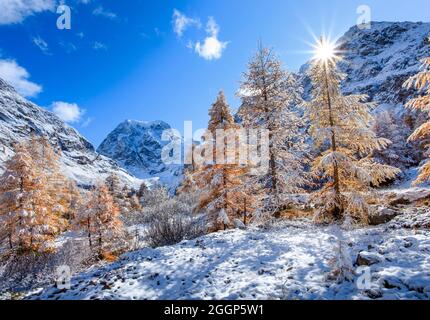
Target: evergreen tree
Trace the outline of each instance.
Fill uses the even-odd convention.
[[[0,234],[6,235],[10,249],[15,249],[22,253],[27,252],[49,252],[53,251],[53,245],[54,235],[56,228],[56,220],[52,210],[52,204],[48,193],[45,187],[47,183],[47,178],[34,161],[25,142],[15,146],[15,153],[13,157],[5,163],[5,171],[0,178]]]
[[[372,152],[385,148],[389,143],[388,139],[378,138],[370,128],[372,119],[370,112],[373,104],[365,102],[368,96],[362,95],[342,95],[340,85],[345,76],[337,70],[337,57],[314,59],[309,72],[313,84],[312,99],[307,105],[308,114],[311,121],[310,131],[314,139],[316,146],[325,150],[313,161],[312,170],[315,175],[327,181],[318,196],[319,200],[321,218],[341,219],[346,213],[364,222],[367,220],[368,208],[365,198],[366,192],[373,186],[377,186],[389,179],[393,179],[400,172],[396,168],[378,163],[371,158]],[[324,40],[321,40],[320,46],[324,46]]]
[[[140,185],[139,189],[136,194],[140,207],[143,203],[143,199],[145,195],[149,190],[149,189],[146,183],[144,182]]]
[[[199,151],[199,147],[197,144],[193,143],[190,150],[188,152],[187,158],[191,159],[191,164],[185,165],[183,173],[184,177],[180,186],[177,191],[178,194],[189,194],[194,193],[199,191],[199,188],[195,180],[195,174],[198,170],[199,167],[194,158],[194,153]]]
[[[122,184],[117,174],[113,173],[106,178],[105,183],[109,191],[112,196],[116,206],[120,209],[121,214],[128,214],[132,212],[140,210],[140,205],[138,199],[137,199],[134,191],[129,189],[127,186]]]
[[[397,167],[403,170],[415,165],[420,157],[421,153],[419,149],[415,144],[405,141],[410,134],[410,129],[406,124],[402,118],[396,118],[392,111],[384,111],[377,114],[376,113],[372,129],[378,137],[385,138],[393,142],[385,149],[379,150],[375,150],[374,157],[381,160],[384,163]]]
[[[119,246],[123,238],[124,232],[123,225],[119,217],[119,210],[115,204],[113,198],[105,184],[99,184],[91,193],[88,201],[77,217],[77,224],[87,235],[90,247],[97,255],[101,259],[107,258],[117,253],[120,248]]]
[[[239,164],[238,155],[238,145],[237,138],[239,126],[235,122],[225,98],[224,93],[220,92],[215,103],[212,106],[209,112],[210,119],[208,125],[208,136],[213,138],[205,141],[197,148],[197,151],[201,150],[210,151],[211,157],[208,162],[197,165],[192,175],[192,179],[201,192],[198,210],[206,209],[214,230],[225,229],[233,226],[233,222],[237,215],[240,208],[240,204],[237,200],[240,194],[238,189],[243,183],[241,178],[247,170],[246,166]]]
[[[118,198],[123,196],[122,193],[122,185],[118,176],[116,173],[112,173],[106,178],[105,183],[107,188],[114,198]]]
[[[300,130],[304,125],[303,120],[299,118],[297,107],[302,103],[301,96],[301,88],[293,75],[283,70],[280,62],[270,49],[264,48],[260,44],[257,54],[249,63],[248,70],[244,75],[239,95],[243,101],[238,113],[243,122],[244,127],[248,129],[269,129],[269,172],[259,181],[267,189],[266,206],[271,212],[277,212],[282,208],[289,194],[299,192],[306,183],[304,168],[306,164],[304,136]]]
[[[67,216],[71,214],[69,206],[71,194],[69,189],[71,182],[61,173],[60,162],[60,151],[55,151],[54,149],[46,137],[33,135],[29,140],[27,144],[28,150],[39,170],[43,173],[47,180],[45,185],[45,189],[48,195],[47,201],[55,219],[55,234],[59,234],[61,232],[66,230],[68,226]]]
[[[65,217],[69,222],[73,222],[75,219],[78,212],[81,208],[83,203],[82,195],[76,184],[73,180],[69,180],[66,184],[66,188],[68,197],[66,200],[67,201],[66,208],[67,206],[67,211],[65,215]]]
[[[407,103],[406,107],[413,110],[418,110],[430,114],[430,57],[421,60],[423,64],[421,72],[407,80],[404,85],[407,89],[414,88],[420,93],[420,96],[411,100]],[[430,120],[427,121],[417,128],[409,138],[410,141],[422,140],[424,138],[428,138],[430,131]],[[428,181],[430,178],[430,161],[428,161],[420,168],[420,174],[415,182],[417,184]]]

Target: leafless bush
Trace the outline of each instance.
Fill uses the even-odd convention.
[[[163,187],[157,187],[150,190],[146,190],[142,193],[140,201],[141,201],[142,209],[141,211],[137,211],[124,215],[123,216],[123,221],[126,226],[132,226],[150,223],[153,219],[153,214],[154,210],[159,204],[169,200],[170,198],[167,189]]]
[[[264,230],[268,230],[272,229],[275,224],[276,224],[277,220],[274,216],[272,212],[263,210],[257,210],[250,221],[250,224]]]
[[[203,235],[206,229],[203,218],[198,218],[193,214],[189,204],[176,198],[172,198],[160,203],[150,208],[149,213],[150,220],[148,229],[146,233],[146,240],[150,246],[155,247],[175,244],[185,239],[191,239]]]
[[[56,271],[59,266],[68,266],[72,274],[81,270],[88,264],[90,257],[90,253],[88,248],[83,241],[71,240],[62,245],[55,253],[33,253],[19,254],[14,252],[3,255],[0,261],[0,292],[17,292],[30,290],[36,286],[42,286],[52,284],[55,280]]]

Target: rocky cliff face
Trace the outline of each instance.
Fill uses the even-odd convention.
[[[48,138],[54,148],[61,150],[62,155],[61,160],[64,172],[69,177],[75,180],[83,187],[88,187],[107,177],[111,173],[115,171],[123,182],[131,187],[137,187],[141,181],[120,168],[114,161],[97,153],[92,145],[74,129],[62,121],[54,114],[34,104],[20,96],[14,89],[0,78],[0,172],[3,171],[2,165],[5,160],[13,154],[12,144],[16,142],[29,138],[30,134],[42,135]]]
[[[345,80],[345,92],[365,92],[372,100],[382,104],[405,104],[415,93],[402,88],[403,83],[412,75],[417,73],[421,65],[420,59],[430,56],[430,44],[428,40],[430,33],[430,23],[419,23],[405,22],[401,23],[379,22],[373,22],[370,30],[361,30],[356,27],[351,28],[339,41],[341,43],[340,50],[344,51],[344,61],[341,65],[342,70],[348,75]]]
[[[162,121],[151,121],[153,122],[128,120],[118,125],[118,127],[110,133],[100,146],[97,151],[102,154],[113,159],[120,165],[137,177],[144,179],[154,178],[159,180],[162,184],[166,185],[172,190],[178,186],[182,178],[182,165],[166,165],[162,159],[162,150],[170,141],[163,141],[162,136],[163,132],[167,131],[172,128],[166,123]]]

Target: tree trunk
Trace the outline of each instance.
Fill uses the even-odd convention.
[[[244,207],[243,222],[246,227],[247,221],[247,205],[246,196],[244,199]]]
[[[89,246],[92,251],[92,246],[91,231],[91,224],[89,216],[87,219],[88,238],[89,242]]]
[[[277,188],[277,184],[278,184],[276,176],[276,165],[275,156],[273,150],[273,128],[269,125],[268,130],[269,128],[269,157],[270,179],[271,183],[270,188],[270,193],[274,199],[276,206],[278,206],[279,202]],[[265,117],[266,123],[269,123],[269,110],[267,106],[268,101],[269,101],[267,93],[266,84],[265,78],[263,76],[263,84],[264,88],[263,96],[265,104],[265,113],[266,113]]]
[[[329,111],[329,122],[331,129],[331,146],[332,152],[337,152],[337,146],[336,137],[334,129],[334,123],[332,111],[332,106],[330,93],[328,81],[328,76],[327,67],[325,63],[324,66],[325,80],[326,94],[327,104]],[[335,161],[333,164],[333,185],[335,192],[335,199],[338,205],[334,213],[333,213],[336,219],[339,219],[343,211],[342,207],[341,198],[340,186],[339,171],[338,165]]]

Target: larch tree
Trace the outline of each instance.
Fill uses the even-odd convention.
[[[83,204],[83,200],[81,192],[78,187],[75,181],[71,180],[69,180],[66,184],[65,189],[66,187],[67,191],[66,195],[68,196],[66,200],[67,204],[66,203],[67,211],[64,217],[70,222],[68,223],[73,223],[75,219],[77,214],[81,208]]]
[[[193,193],[198,192],[199,188],[195,180],[195,173],[198,172],[198,165],[194,158],[194,154],[199,147],[197,144],[193,143],[192,142],[190,150],[187,151],[188,153],[186,157],[190,159],[191,163],[185,165],[183,173],[184,177],[180,186],[178,187],[177,192],[179,194],[189,194]]]
[[[125,207],[125,200],[126,196],[123,192],[123,185],[122,185],[118,176],[116,173],[111,173],[105,180],[105,185],[110,193],[114,201],[116,206],[122,211]]]
[[[238,94],[243,101],[238,113],[246,129],[267,129],[269,133],[269,171],[264,177],[260,177],[261,184],[267,189],[266,206],[268,210],[275,213],[282,209],[286,202],[289,195],[300,191],[307,181],[304,169],[306,163],[304,137],[300,129],[305,125],[298,113],[298,106],[302,103],[301,94],[302,90],[293,74],[284,71],[280,61],[270,49],[265,48],[260,44],[256,55],[249,63],[247,72],[243,74],[243,80]]]
[[[29,151],[26,143],[21,143],[16,145],[14,149],[15,153],[5,164],[5,170],[0,179],[0,233],[7,237],[10,250],[16,250],[21,253],[32,252],[53,252],[54,231],[56,228],[56,220],[52,212],[52,206],[49,195],[45,187],[47,182],[47,178],[34,161]]]
[[[375,115],[372,129],[378,137],[385,138],[392,142],[388,148],[380,150],[375,150],[374,155],[375,158],[380,159],[385,163],[399,168],[404,170],[414,165],[420,157],[421,153],[420,148],[417,148],[416,144],[406,142],[407,138],[410,134],[410,128],[406,124],[403,119],[396,118],[392,111],[384,111]]]
[[[232,227],[240,209],[240,204],[237,200],[239,196],[238,188],[244,183],[241,178],[247,169],[245,165],[240,164],[238,158],[238,133],[239,127],[235,122],[223,92],[220,92],[215,103],[214,103],[209,111],[210,121],[209,119],[208,128],[205,138],[201,145],[196,148],[196,152],[203,150],[207,152],[204,163],[198,163],[192,174],[192,179],[202,191],[199,203],[198,210],[205,209],[208,213],[210,221],[214,230],[225,229]]]
[[[371,188],[379,185],[386,180],[394,179],[400,171],[396,168],[376,162],[371,156],[374,151],[384,149],[391,141],[379,137],[370,129],[373,118],[370,113],[373,104],[366,102],[369,98],[365,95],[344,95],[341,90],[341,81],[346,77],[337,68],[338,57],[334,48],[330,48],[326,40],[321,39],[317,49],[317,55],[312,62],[309,72],[312,83],[312,100],[306,104],[309,118],[311,122],[310,132],[314,140],[315,145],[324,151],[312,162],[312,173],[323,181],[324,185],[321,191],[317,193],[317,203],[320,208],[318,218],[322,220],[340,220],[347,216],[361,222],[366,223],[369,209],[366,198]]]
[[[113,198],[105,184],[99,184],[90,192],[89,199],[77,216],[76,223],[86,233],[89,243],[90,249],[95,252],[98,258],[103,259],[107,259],[113,256],[120,250],[120,246],[124,235],[124,228],[119,216],[120,212],[113,199]]]
[[[237,187],[236,192],[236,198],[238,209],[238,219],[246,226],[252,221],[254,217],[256,212],[262,208],[264,202],[265,196],[264,190],[259,182],[254,180],[253,176],[250,175],[248,170],[241,178],[243,183]]]
[[[428,114],[430,114],[430,57],[422,59],[422,71],[412,77],[405,82],[404,87],[409,89],[414,88],[420,93],[420,96],[411,100],[407,103],[406,107],[413,110],[418,110]],[[409,138],[410,141],[414,141],[421,140],[428,137],[430,134],[430,120],[428,120],[417,128]],[[420,168],[420,173],[415,182],[417,184],[430,180],[430,161],[428,161]]]
[[[113,198],[116,205],[120,210],[121,214],[127,214],[136,211],[140,210],[140,206],[139,201],[136,196],[136,192],[135,192],[122,183],[121,182],[119,177],[116,173],[112,173],[106,178],[105,183],[109,191]]]
[[[136,194],[139,200],[149,191],[149,189],[146,183],[144,182],[140,185],[139,189]]]
[[[57,234],[67,229],[69,222],[66,217],[75,214],[70,212],[71,194],[75,190],[70,190],[71,182],[61,173],[60,162],[60,151],[55,150],[46,137],[33,135],[29,140],[27,144],[27,147],[36,165],[40,171],[42,171],[47,180],[45,185],[45,189],[49,198],[47,199],[50,203],[51,210],[56,221],[54,233]]]

